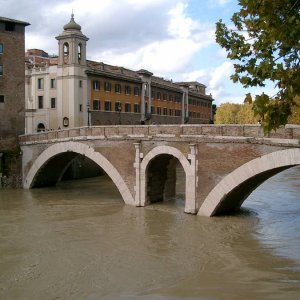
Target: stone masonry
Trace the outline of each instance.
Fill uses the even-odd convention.
[[[25,135],[20,137],[21,148],[23,153],[23,184],[26,189],[39,185],[43,170],[47,170],[47,174],[53,174],[53,184],[60,178],[65,167],[62,162],[58,168],[54,157],[62,157],[61,161],[66,163],[75,155],[82,155],[94,161],[108,174],[119,190],[125,203],[137,206],[144,206],[156,201],[164,200],[172,196],[173,191],[176,180],[174,173],[174,160],[179,161],[182,166],[186,177],[185,190],[185,212],[210,216],[217,214],[230,212],[238,208],[249,194],[260,184],[265,180],[284,169],[300,164],[300,126],[288,126],[280,129],[275,133],[265,136],[261,128],[256,125],[176,125],[140,126],[111,126],[85,127],[67,130],[52,131],[39,134]]]

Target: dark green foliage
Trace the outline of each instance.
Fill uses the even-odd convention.
[[[267,132],[287,123],[294,101],[295,96],[300,95],[300,72],[299,68],[300,58],[300,0],[239,0],[239,4],[241,8],[239,12],[234,13],[231,20],[236,28],[230,29],[220,20],[216,25],[216,40],[227,52],[227,57],[234,61],[235,73],[230,77],[235,82],[240,82],[245,88],[256,86],[265,86],[266,81],[272,81],[277,89],[276,95],[256,95],[253,105],[254,114],[261,118],[262,125]],[[250,99],[248,95],[245,101],[249,103]]]

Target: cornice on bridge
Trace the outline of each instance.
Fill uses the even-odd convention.
[[[300,147],[300,126],[288,125],[279,129],[275,132],[265,135],[260,125],[218,125],[198,124],[196,125],[143,125],[103,126],[83,127],[45,132],[19,136],[19,140],[21,144],[49,143],[74,140],[78,141],[83,140],[94,140],[98,139],[117,140],[163,140],[168,141],[202,142],[222,142],[263,144],[267,144],[291,147]]]

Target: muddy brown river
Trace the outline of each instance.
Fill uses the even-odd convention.
[[[177,197],[174,201],[152,205],[144,208],[138,208],[124,205],[118,192],[111,181],[105,176],[75,181],[66,181],[56,187],[30,190],[0,190],[0,299],[44,300],[73,299],[158,299],[205,299],[209,300],[224,299],[300,299],[300,167],[286,171],[274,177],[254,192],[244,204],[241,212],[233,216],[209,218],[184,214],[183,209],[183,197],[179,190]]]

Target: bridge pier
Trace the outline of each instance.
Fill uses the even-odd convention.
[[[135,195],[134,199],[136,207],[143,206],[141,203],[141,159],[143,158],[143,154],[141,152],[141,143],[134,143],[135,149],[135,161],[133,165],[135,169],[136,178],[135,183],[134,189]]]
[[[198,181],[197,173],[198,167],[197,168],[198,164],[197,156],[198,152],[197,145],[195,144],[189,144],[190,152],[190,154],[188,154],[188,160],[190,161],[189,172],[186,176],[186,194],[185,207],[184,211],[187,213],[196,214],[198,211],[197,193]]]

